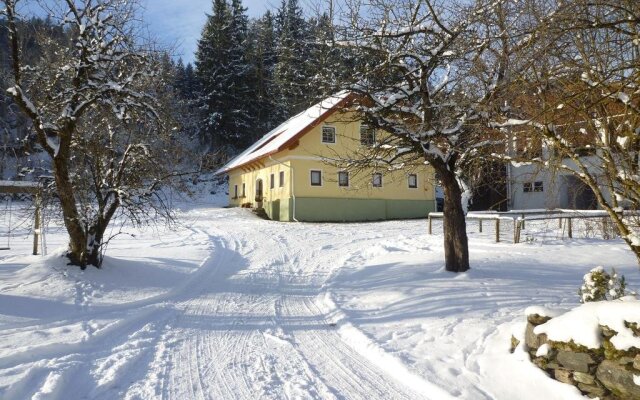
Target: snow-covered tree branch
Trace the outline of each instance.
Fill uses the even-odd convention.
[[[101,249],[106,229],[113,218],[121,214],[141,224],[151,209],[154,218],[171,219],[171,212],[160,196],[161,186],[153,183],[170,176],[172,154],[167,150],[170,137],[169,119],[164,111],[160,55],[145,49],[136,33],[135,2],[122,0],[82,1],[67,0],[58,6],[59,14],[50,16],[64,34],[62,43],[46,36],[38,37],[44,54],[37,60],[28,60],[23,57],[20,46],[21,31],[17,28],[20,18],[17,14],[19,0],[4,0],[13,67],[13,82],[7,91],[32,123],[40,145],[51,157],[56,196],[59,200],[65,225],[70,237],[68,256],[72,264],[100,266],[102,258]]]
[[[607,0],[587,1],[577,0],[550,6],[534,1],[527,2],[531,30],[537,39],[530,48],[527,66],[513,73],[514,82],[505,101],[503,117],[492,125],[502,129],[513,137],[510,161],[535,163],[560,174],[576,176],[592,191],[600,207],[607,211],[620,234],[640,260],[640,240],[637,217],[623,216],[622,209],[640,210],[640,173],[638,155],[640,151],[640,27],[640,9],[635,1],[611,1]],[[525,147],[544,147],[540,157],[530,157]]]
[[[494,148],[500,133],[485,126],[496,96],[505,84],[507,64],[513,45],[504,34],[505,28],[515,20],[507,14],[508,1],[455,2],[426,0],[416,1],[378,1],[362,10],[362,2],[354,0],[348,3],[351,7],[350,18],[342,23],[342,36],[337,45],[357,50],[358,58],[368,60],[356,73],[350,89],[359,95],[358,110],[368,125],[384,131],[390,136],[371,153],[370,160],[393,162],[398,158],[405,159],[410,153],[432,165],[445,192],[445,262],[447,270],[459,272],[469,269],[465,214],[470,189],[467,179],[483,158],[484,149]]]

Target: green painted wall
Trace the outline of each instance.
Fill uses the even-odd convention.
[[[400,200],[366,199],[324,198],[298,198],[296,200],[296,218],[300,221],[320,222],[339,221],[370,221],[392,219],[426,218],[429,212],[434,211],[434,200]],[[280,221],[290,221],[291,217],[280,209]]]
[[[285,221],[292,221],[292,218],[290,214],[290,210],[292,209],[292,200],[290,197],[289,199],[275,200],[270,202],[266,200],[263,204],[263,208],[271,220]]]

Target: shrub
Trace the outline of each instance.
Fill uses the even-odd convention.
[[[613,268],[609,274],[603,267],[598,266],[585,275],[583,279],[583,284],[578,291],[581,303],[617,299],[625,295],[626,284],[624,276],[619,277]]]

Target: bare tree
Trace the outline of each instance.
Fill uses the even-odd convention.
[[[537,37],[528,50],[528,65],[513,73],[514,83],[505,100],[510,106],[505,109],[504,119],[493,125],[511,131],[517,142],[546,147],[547,151],[542,155],[535,157],[514,153],[507,159],[537,164],[557,174],[574,176],[590,188],[598,203],[608,214],[622,237],[640,261],[640,238],[637,217],[624,216],[623,209],[640,210],[640,172],[639,165],[640,137],[640,3],[633,0],[574,0],[566,2],[552,2],[529,0],[524,10],[530,17],[530,35]]]
[[[162,110],[162,83],[159,57],[153,52],[143,48],[136,33],[135,2],[120,0],[67,0],[58,3],[50,16],[69,36],[70,46],[61,46],[54,41],[41,43],[44,53],[36,60],[27,61],[22,56],[20,47],[21,33],[18,24],[17,6],[20,0],[3,0],[9,33],[14,81],[7,91],[32,123],[40,146],[51,158],[56,195],[60,203],[64,224],[69,235],[68,257],[72,264],[101,266],[105,232],[110,222],[121,213],[137,224],[156,218],[171,219],[171,213],[162,190],[162,183],[174,175],[170,170],[172,157],[170,137]]]
[[[493,130],[487,128],[486,120],[499,90],[504,85],[507,62],[513,46],[506,34],[506,28],[510,22],[505,1],[486,2],[478,1],[474,3],[431,0],[377,0],[369,3],[355,0],[347,2],[348,9],[338,45],[352,48],[363,66],[356,70],[351,90],[359,95],[358,111],[367,124],[388,134],[360,162],[384,163],[400,167],[409,159],[425,161],[434,168],[445,194],[444,211],[444,242],[446,271],[463,272],[469,269],[469,259],[465,217],[470,191],[468,179],[486,151],[492,152],[503,143]]]

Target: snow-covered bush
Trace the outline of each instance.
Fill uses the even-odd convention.
[[[585,275],[583,279],[583,284],[578,292],[581,303],[618,299],[625,295],[626,284],[624,276],[618,276],[614,268],[609,274],[602,266],[598,266]]]

